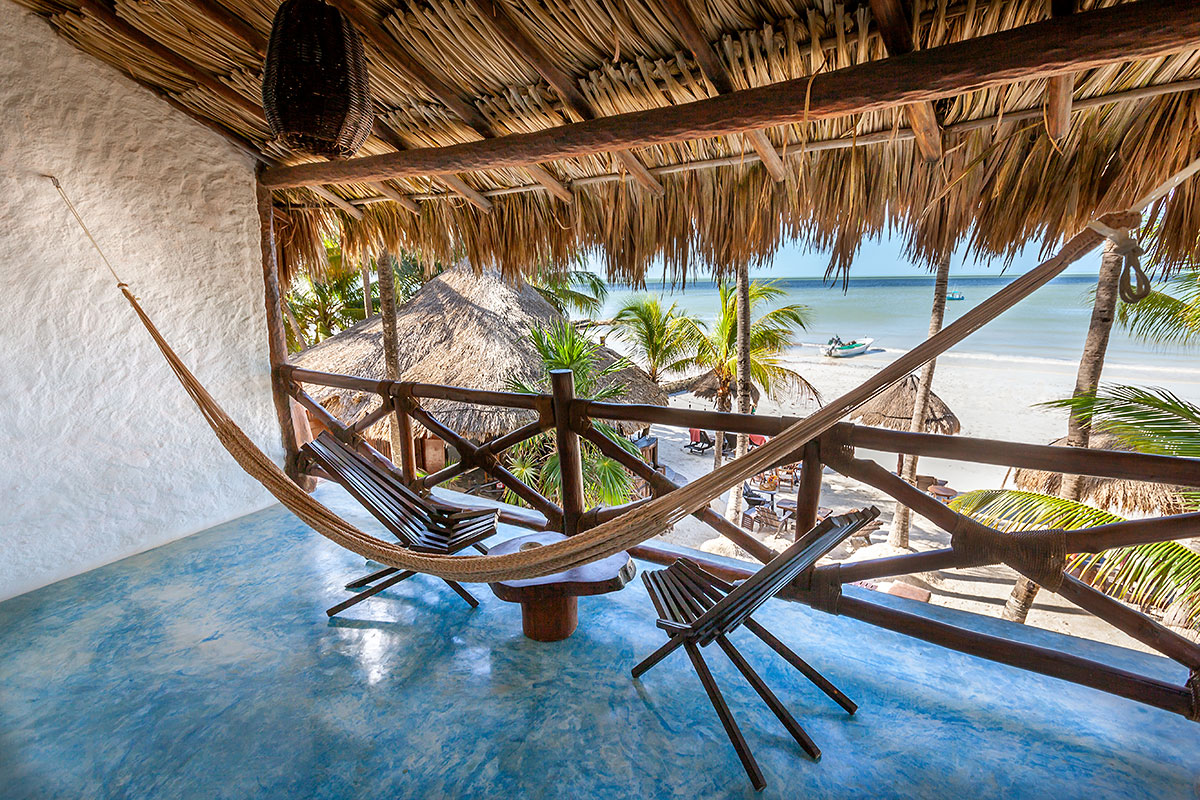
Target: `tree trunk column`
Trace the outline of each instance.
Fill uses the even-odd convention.
[[[935,290],[929,328],[930,338],[942,329],[944,321],[950,264],[950,255],[943,255],[938,263],[935,284]],[[913,432],[923,432],[936,362],[935,358],[927,363],[920,374],[909,430]],[[888,541],[893,547],[908,548],[911,519],[911,510],[898,501]],[[915,484],[918,457],[900,455],[900,477],[910,484]]]
[[[802,466],[797,494],[796,539],[816,526],[819,510],[819,502],[822,485],[823,466],[820,459],[819,442],[811,441],[804,446]]]
[[[1091,320],[1081,357],[1073,396],[1095,392],[1098,387],[1115,313],[1119,278],[1124,258],[1117,253],[1115,243],[1109,240],[1105,242]],[[1002,613],[1004,619],[1024,623],[1040,588],[1035,582],[1021,576],[1010,594]],[[1088,448],[1090,441],[1090,427],[1072,411],[1068,421],[1067,446]],[[1059,494],[1065,500],[1079,501],[1082,487],[1082,476],[1064,473]]]
[[[750,331],[749,286],[748,263],[744,261],[738,265],[736,281],[736,304],[737,326],[736,346],[737,366],[737,411],[742,414],[749,414],[751,409],[750,347],[749,342]],[[726,515],[729,520],[738,524],[743,506],[742,482],[731,489],[729,508]],[[749,440],[747,434],[739,433],[736,438],[735,459],[743,457],[748,451]],[[724,443],[718,442],[718,448]]]
[[[312,438],[303,409],[292,401],[287,385],[278,368],[288,362],[287,347],[283,315],[283,300],[280,286],[274,225],[272,192],[256,182],[256,198],[259,217],[269,362],[271,373],[272,396],[280,429],[285,456],[284,467],[286,474],[308,491],[315,489],[315,481],[299,473],[298,460],[300,444]]]
[[[373,312],[370,287],[371,287],[369,266],[365,263],[363,263],[360,270],[364,296],[364,320],[369,319]]]
[[[572,402],[575,396],[574,375],[570,369],[557,369],[550,372],[555,422],[555,435],[559,461],[563,518],[563,533],[568,536],[575,535],[579,529],[579,520],[584,510],[584,491],[581,449],[578,435],[571,427],[570,415]]]
[[[397,310],[393,269],[393,257],[385,250],[376,260],[377,279],[380,291],[380,308],[384,357],[385,377],[393,382],[400,379],[397,334],[396,330]],[[415,481],[415,460],[413,456],[411,422],[404,407],[404,398],[394,398],[395,417],[390,424],[389,439],[392,461],[400,465],[406,481]],[[369,293],[369,279],[364,271],[364,289]]]

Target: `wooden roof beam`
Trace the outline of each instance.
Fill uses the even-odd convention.
[[[485,213],[489,213],[493,207],[492,202],[472,188],[456,175],[439,176],[440,181],[446,184],[452,192],[462,197]],[[372,133],[382,141],[397,151],[404,151],[409,149],[400,137],[377,116],[373,124]],[[419,213],[414,204],[413,212]]]
[[[686,0],[659,0],[659,6],[675,29],[700,66],[702,71],[718,94],[728,94],[735,90],[729,71],[702,33],[696,20]],[[784,182],[787,173],[782,160],[762,129],[755,129],[744,134],[759,157],[764,167],[776,182]]]
[[[870,0],[870,6],[889,57],[911,53],[914,48],[913,33],[904,0]],[[928,101],[909,105],[905,110],[919,150],[927,161],[939,161],[943,154],[941,129],[932,102]]]
[[[723,136],[769,126],[836,118],[951,97],[983,89],[1200,48],[1200,5],[1189,0],[1141,0],[1131,3],[1079,13],[1068,18],[1052,19],[929,49],[688,103],[617,115],[504,138],[334,162],[299,165],[266,171],[261,179],[272,188],[503,168],[612,150]]]
[[[1054,140],[1060,140],[1068,134],[1071,126],[1072,102],[1074,87],[1074,74],[1067,74],[1051,77],[1048,81],[1045,94],[1047,134]],[[1075,13],[1076,0],[1049,0],[1051,18],[1065,17]]]
[[[396,67],[410,79],[422,85],[436,98],[469,127],[485,139],[497,137],[496,131],[482,113],[455,90],[435,75],[421,62],[414,57],[389,35],[381,23],[374,19],[353,0],[328,0],[331,4],[340,9],[372,45],[391,60]],[[529,164],[526,168],[534,180],[543,186],[554,196],[568,203],[574,202],[574,194],[561,182],[542,167]]]
[[[555,91],[568,109],[582,120],[586,121],[596,119],[589,103],[570,77],[555,65],[539,44],[532,39],[496,0],[469,0],[471,4],[492,27],[497,36],[507,43],[512,51],[540,74]],[[639,184],[660,197],[665,191],[661,184],[637,158],[634,154],[624,149],[614,153],[617,160]]]

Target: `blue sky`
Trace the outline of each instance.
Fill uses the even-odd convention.
[[[905,259],[901,242],[885,238],[864,243],[851,270],[851,277],[872,277],[915,276],[929,273],[925,268],[913,264]],[[829,256],[821,251],[811,251],[797,244],[789,244],[784,247],[768,267],[750,270],[752,277],[803,277],[818,278],[823,277]],[[964,252],[957,253],[951,267],[951,275],[1001,275],[1020,275],[1041,263],[1038,245],[1031,245],[1005,268],[1003,259],[990,263],[965,258]],[[1068,268],[1066,274],[1098,275],[1099,255],[1098,251]],[[656,280],[661,274],[661,269],[652,269],[647,272],[647,280]],[[595,272],[604,273],[594,261],[590,266]]]

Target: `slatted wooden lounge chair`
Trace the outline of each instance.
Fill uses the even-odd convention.
[[[481,542],[495,534],[499,511],[494,509],[452,511],[435,505],[411,490],[400,481],[325,431],[302,448],[301,455],[319,466],[354,497],[402,543],[413,550],[428,553],[453,554],[469,547],[487,553]],[[332,616],[416,574],[387,567],[346,584],[347,590],[369,587],[327,610],[327,615]],[[479,602],[457,582],[446,580],[446,584],[475,608]]]
[[[751,577],[735,586],[709,573],[687,558],[681,558],[667,569],[642,573],[642,577],[659,617],[657,625],[669,634],[669,641],[632,669],[635,680],[680,646],[684,647],[743,765],[757,791],[765,787],[765,780],[700,651],[715,641],[804,750],[816,760],[821,751],[727,637],[742,625],[774,650],[848,712],[854,714],[858,706],[751,617],[759,607],[846,538],[878,516],[879,510],[872,508],[824,520]]]
[[[708,435],[707,431],[701,429],[691,428],[689,431],[689,444],[683,448],[694,454],[701,454],[711,449],[714,445],[712,438]]]

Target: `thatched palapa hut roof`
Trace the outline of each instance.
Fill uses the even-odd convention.
[[[1193,491],[1186,488],[1146,482],[1089,476],[1082,476],[1080,501],[1116,513],[1153,515],[1183,513],[1186,509],[1179,492]],[[1014,469],[1009,472],[1014,485],[1020,490],[1058,496],[1062,483],[1062,473],[1028,469]],[[1104,431],[1092,431],[1088,445],[1092,449],[1127,451],[1133,450],[1115,435]],[[1055,446],[1066,446],[1066,436],[1050,443]]]
[[[530,328],[564,320],[537,291],[527,284],[515,285],[490,270],[476,276],[468,265],[461,264],[433,278],[399,310],[397,323],[401,380],[491,390],[506,390],[511,378],[536,386],[545,379],[545,367],[528,339]],[[371,318],[294,356],[291,363],[303,368],[383,380],[385,376],[381,317]],[[531,411],[438,400],[422,400],[422,405],[450,427],[469,439],[480,441],[509,432],[537,418]],[[342,421],[354,422],[379,406],[377,395],[313,386],[313,396]],[[612,379],[625,387],[624,402],[667,405],[667,395],[638,367],[632,366],[615,374]],[[390,421],[385,420],[368,429],[370,438],[388,441]],[[609,364],[620,357],[606,347],[599,348],[601,366]],[[626,432],[641,427],[628,423]]]
[[[1012,255],[1033,239],[1051,245],[1103,212],[1123,209],[1200,154],[1200,46],[1195,5],[1171,1],[1079,0],[1075,15],[1050,21],[1047,0],[928,0],[881,19],[864,0],[733,0],[724,3],[584,0],[331,0],[348,14],[364,38],[377,114],[375,134],[351,161],[304,165],[308,178],[287,167],[312,160],[273,141],[263,119],[260,90],[265,44],[277,0],[17,0],[45,17],[59,34],[224,135],[268,166],[262,180],[275,191],[287,265],[323,267],[322,233],[342,239],[350,256],[365,257],[387,247],[450,263],[464,252],[473,264],[514,274],[590,249],[603,253],[611,277],[640,281],[649,265],[663,263],[671,275],[768,259],[790,238],[832,249],[836,266],[847,266],[862,240],[895,226],[918,257],[931,258],[966,242],[982,254]],[[1159,265],[1196,255],[1200,189],[1192,180],[1157,204]],[[1072,70],[1073,103],[1048,108],[1047,75]]]
[[[904,431],[910,430],[919,382],[919,375],[912,374],[862,405],[850,417],[865,425]],[[960,421],[940,397],[930,390],[923,427],[923,432],[956,435],[961,429]]]

